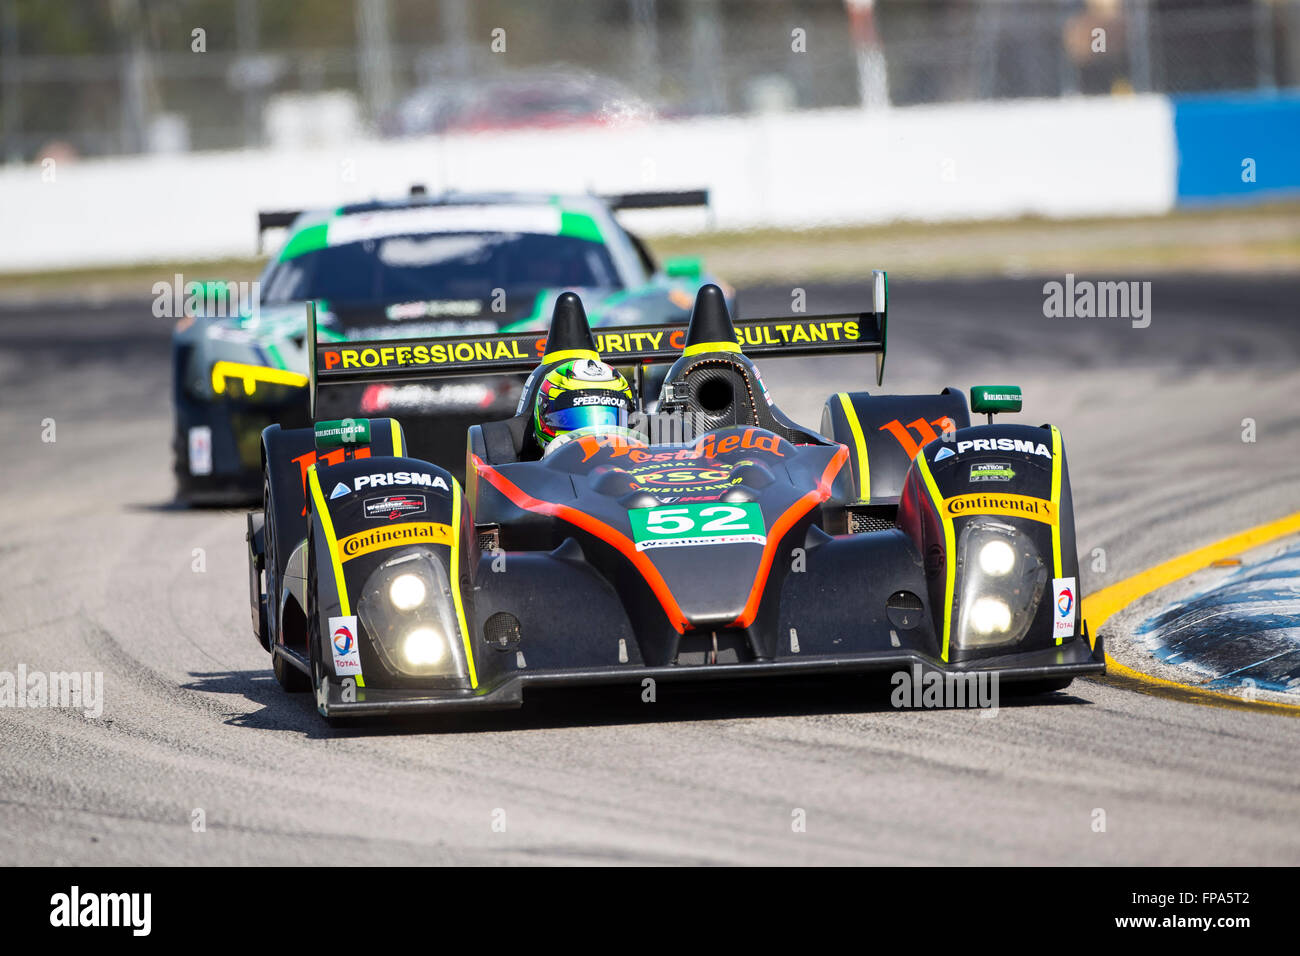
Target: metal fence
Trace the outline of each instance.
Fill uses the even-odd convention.
[[[13,163],[51,154],[98,155],[243,148],[288,141],[437,132],[448,116],[463,128],[565,121],[609,121],[608,103],[632,104],[632,112],[679,117],[859,105],[880,106],[1006,98],[1262,89],[1300,84],[1300,0],[556,0],[0,0],[0,156]],[[505,105],[483,101],[483,90],[496,91]]]

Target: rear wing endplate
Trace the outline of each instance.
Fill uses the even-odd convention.
[[[380,382],[414,381],[466,375],[483,375],[530,372],[542,361],[547,339],[546,331],[510,332],[446,337],[333,342],[318,342],[315,302],[307,302],[309,346],[309,383],[313,418],[319,388]],[[875,353],[877,383],[882,382],[887,340],[887,276],[882,270],[873,274],[873,310],[868,312],[809,315],[734,320],[736,339],[744,354],[752,358],[791,357],[861,353]],[[604,360],[614,365],[672,362],[682,355],[688,326],[659,324],[653,325],[599,327],[592,329],[598,351]]]

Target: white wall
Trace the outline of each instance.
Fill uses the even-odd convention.
[[[707,186],[713,191],[715,228],[814,227],[820,224],[1014,217],[1030,213],[1052,217],[1161,213],[1173,207],[1176,163],[1170,104],[1160,96],[915,107],[875,113],[839,109],[757,117],[693,119],[613,130],[533,131],[356,144],[353,149],[253,151],[112,159],[59,164],[53,182],[43,182],[41,166],[0,168],[0,272],[154,261],[178,261],[254,254],[258,209],[320,207],[362,199],[402,195],[413,181],[439,188],[609,192]],[[635,225],[647,232],[697,231],[709,222],[700,212],[636,213]]]

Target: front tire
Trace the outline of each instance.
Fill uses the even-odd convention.
[[[311,689],[310,678],[299,669],[280,655],[273,653],[273,673],[277,681],[283,690],[288,693],[302,693]]]
[[[271,586],[273,582],[278,584],[279,567],[277,553],[278,543],[275,536],[275,524],[272,518],[269,479],[264,472],[263,495],[263,505],[264,523],[263,527],[264,559],[266,569],[268,617],[270,627],[268,638],[272,659],[272,670],[278,684],[286,693],[302,693],[311,689],[310,678],[287,660],[275,652],[277,637],[282,625],[279,612],[271,616],[272,602],[278,612],[279,590]]]

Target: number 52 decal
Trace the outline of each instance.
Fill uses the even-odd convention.
[[[682,505],[630,510],[629,514],[637,550],[658,547],[749,543],[766,544],[765,525],[760,505],[753,503],[721,504],[697,503]]]

